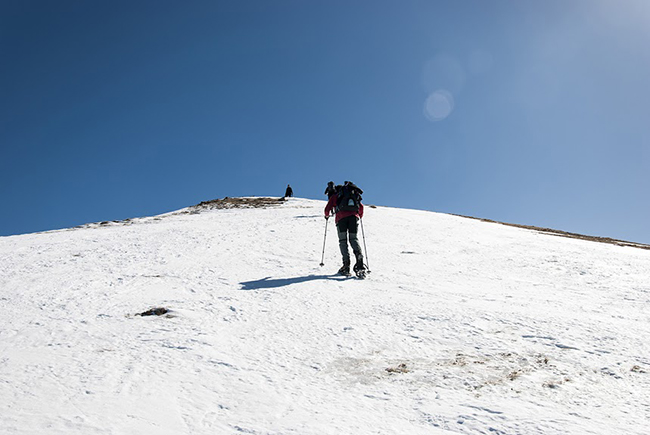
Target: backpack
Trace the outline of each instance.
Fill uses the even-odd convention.
[[[348,211],[357,212],[361,203],[362,198],[361,195],[363,191],[351,182],[347,182],[337,190],[337,211]]]

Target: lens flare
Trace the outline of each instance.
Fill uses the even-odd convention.
[[[454,101],[453,96],[448,90],[440,89],[430,94],[425,103],[424,108],[424,116],[431,121],[435,122],[443,120],[450,115],[454,108]]]

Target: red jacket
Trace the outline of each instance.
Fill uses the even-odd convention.
[[[359,204],[359,209],[357,212],[351,211],[337,211],[336,213],[335,222],[338,223],[342,219],[346,217],[352,216],[356,216],[362,219],[364,209],[363,204]],[[336,209],[337,198],[337,194],[334,194],[329,200],[325,209],[325,215],[326,217],[330,215],[331,211]]]

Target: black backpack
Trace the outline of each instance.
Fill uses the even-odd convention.
[[[338,186],[337,195],[337,211],[349,211],[356,212],[359,210],[362,199],[361,194],[364,192],[358,187],[351,182],[347,182],[342,186]]]

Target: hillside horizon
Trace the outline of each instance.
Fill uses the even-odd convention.
[[[558,236],[618,245],[650,250],[650,244],[646,244],[633,241],[625,240],[604,236],[598,236],[566,231],[558,229],[537,226],[521,223],[505,222],[483,217],[472,216],[421,209],[412,209],[381,205],[379,206],[383,207],[437,213],[477,220],[485,222],[509,226],[541,232]],[[186,207],[176,210],[155,215],[128,218],[119,220],[91,222],[70,227],[4,236],[0,237],[10,237],[28,234],[36,234],[57,231],[62,231],[79,228],[85,228],[91,225],[105,225],[128,222],[139,218],[163,216],[173,213],[177,213],[185,210],[222,202],[228,203],[229,200],[235,199],[248,199],[261,198],[282,200],[282,197],[272,196],[247,196],[233,197],[225,196],[227,197],[204,201],[195,205]],[[232,201],[231,207],[255,207],[254,203],[247,205],[243,202]],[[315,201],[321,201],[317,199],[296,197],[298,199],[305,199]],[[367,204],[370,208],[376,205]],[[327,203],[323,199],[322,203]]]

